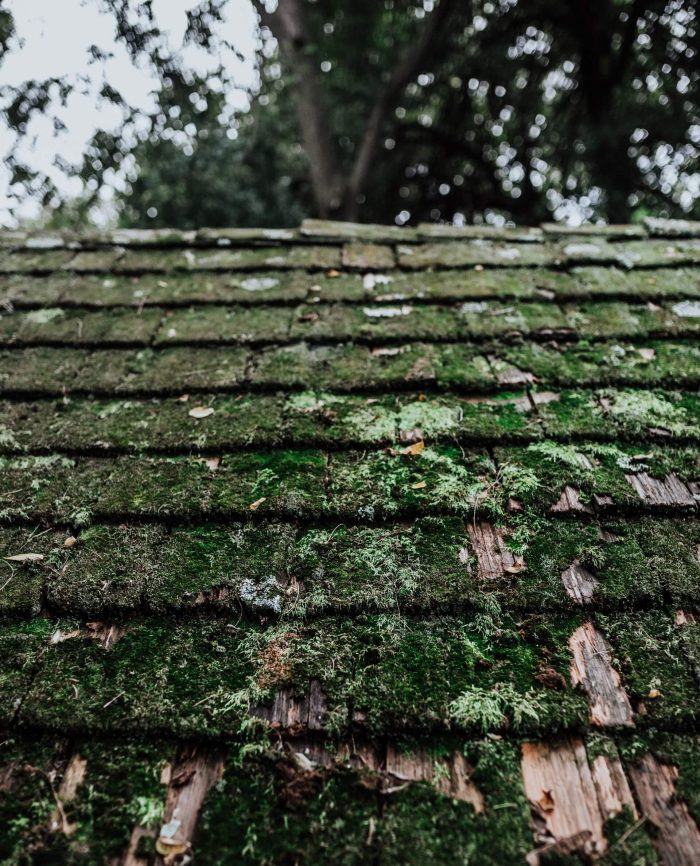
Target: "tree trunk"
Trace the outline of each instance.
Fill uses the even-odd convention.
[[[310,42],[303,8],[304,0],[279,0],[275,13],[268,13],[263,0],[254,0],[263,24],[268,27],[277,40],[283,57],[293,76],[296,108],[303,143],[309,162],[311,184],[319,217],[353,221],[358,219],[362,195],[366,189],[382,136],[390,121],[394,107],[404,88],[417,73],[428,54],[439,30],[458,0],[441,0],[435,10],[427,17],[417,38],[390,73],[370,109],[354,162],[349,172],[344,171],[323,97],[318,70],[309,53]]]

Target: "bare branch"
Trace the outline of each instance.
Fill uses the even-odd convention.
[[[438,6],[428,17],[417,40],[393,69],[386,83],[380,90],[368,117],[365,129],[347,185],[346,202],[351,210],[367,179],[381,134],[390,113],[404,88],[417,72],[432,46],[434,38],[456,4],[458,0],[441,0]]]

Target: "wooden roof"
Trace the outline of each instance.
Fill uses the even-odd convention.
[[[700,625],[700,462],[700,224],[651,218],[641,225],[580,228],[393,227],[307,222],[298,230],[123,231],[91,235],[0,234],[0,546],[3,558],[0,579],[0,864],[152,864],[362,864],[423,866],[599,863],[679,866],[700,861]]]

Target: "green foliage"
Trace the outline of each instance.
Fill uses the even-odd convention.
[[[516,731],[522,727],[523,721],[528,719],[535,723],[539,721],[541,707],[536,693],[532,690],[521,694],[510,683],[501,683],[489,689],[474,686],[467,688],[449,707],[450,715],[458,724],[467,728],[475,728],[485,733],[501,729],[506,723]]]
[[[350,174],[379,91],[419,42],[437,9],[451,5],[414,72],[390,97],[379,123],[378,145],[351,215],[365,221],[467,220],[532,222],[573,213],[590,220],[626,221],[650,214],[698,214],[698,199],[690,181],[698,150],[692,119],[697,113],[698,72],[692,47],[698,25],[685,4],[654,0],[596,0],[583,20],[577,5],[541,0],[535,2],[419,3],[414,0],[326,0],[301,2],[308,38],[300,54],[317,80],[323,134],[345,180]],[[190,8],[183,46],[203,53],[210,71],[197,74],[159,28],[151,4],[104,3],[104,10],[114,16],[117,36],[135,62],[157,75],[156,108],[145,115],[128,104],[113,82],[105,81],[98,100],[121,109],[124,120],[115,131],[99,129],[88,147],[83,166],[63,166],[68,173],[78,173],[86,187],[78,202],[62,202],[51,182],[20,159],[18,146],[7,154],[16,196],[41,196],[52,208],[51,225],[70,225],[86,217],[104,185],[121,176],[116,198],[120,224],[127,226],[292,225],[315,209],[296,110],[300,77],[299,58],[281,55],[264,27],[257,48],[258,84],[251,89],[248,111],[222,111],[227,93],[237,84],[223,24],[234,3],[212,0]],[[40,112],[58,121],[55,108],[69,97],[75,85],[64,77],[3,88],[1,110],[19,145],[32,117]],[[11,54],[21,43],[8,12],[0,20],[0,44]],[[90,47],[94,67],[106,61],[113,45]]]

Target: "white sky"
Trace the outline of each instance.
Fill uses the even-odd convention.
[[[97,106],[97,96],[105,78],[132,106],[148,109],[153,105],[152,93],[158,82],[147,67],[135,68],[123,45],[115,43],[113,16],[100,13],[97,0],[4,0],[13,16],[22,47],[9,53],[0,63],[0,86],[16,86],[27,80],[67,76],[72,80],[87,75],[89,84],[79,86],[69,99],[66,108],[56,111],[68,130],[55,135],[50,117],[35,117],[19,154],[31,167],[48,173],[62,192],[77,194],[81,190],[79,181],[69,179],[52,164],[57,155],[72,163],[80,162],[86,144],[97,128],[114,128],[121,120],[121,110],[111,105]],[[256,18],[250,0],[230,0],[226,8],[227,21],[220,31],[246,59],[240,63],[232,53],[227,61],[241,89],[228,96],[232,106],[241,107],[246,103],[245,91],[255,83],[254,54],[256,35]],[[153,5],[158,25],[167,35],[171,47],[179,50],[186,23],[185,10],[196,5],[196,0],[154,0]],[[28,200],[12,214],[8,193],[9,173],[0,165],[0,226],[13,227],[18,219],[31,219],[40,212],[38,201]],[[201,49],[189,45],[184,54],[189,66],[203,72],[212,62]],[[92,43],[115,56],[106,62],[104,77],[101,63],[90,64],[87,49]],[[5,155],[13,140],[10,130],[0,127],[0,154]]]

